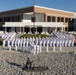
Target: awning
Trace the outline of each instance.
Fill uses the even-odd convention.
[[[3,27],[66,27],[66,25],[65,25],[61,22],[5,22],[5,26],[4,24]]]
[[[41,25],[43,27],[67,27],[61,22],[57,23],[59,22],[36,22],[37,27],[39,25]]]

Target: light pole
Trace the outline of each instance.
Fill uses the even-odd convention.
[[[36,29],[35,28],[36,17],[35,16],[35,12],[34,10],[33,17],[33,33],[35,34]],[[35,0],[34,1],[34,7],[35,5]]]
[[[35,0],[34,1],[34,6],[35,4]]]

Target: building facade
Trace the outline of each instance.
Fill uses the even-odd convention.
[[[12,10],[1,12],[0,13],[0,31],[8,32],[13,31],[22,33],[23,32],[27,32],[25,33],[32,32],[33,32],[34,29],[35,31],[40,33],[43,32],[47,32],[49,33],[54,30],[59,31],[57,30],[68,31],[73,31],[74,29],[74,13],[72,12],[60,10],[49,8],[38,6],[34,5],[36,6],[27,7],[18,9]]]

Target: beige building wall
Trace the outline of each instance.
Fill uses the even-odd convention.
[[[69,26],[69,19],[66,23],[66,18],[70,19],[72,21],[74,18],[74,14],[75,13],[66,11],[54,9],[43,7],[34,7],[35,14],[36,13],[44,13],[45,14],[45,18],[44,19],[46,23],[47,21],[47,17],[50,16],[54,16],[55,18],[55,22],[57,22],[57,18],[59,17],[62,18],[60,17],[64,18],[64,22],[63,20],[64,26],[65,24],[67,29]]]

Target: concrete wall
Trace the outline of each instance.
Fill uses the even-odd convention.
[[[22,22],[31,22],[31,18],[35,15],[33,14],[25,14],[24,13]],[[35,14],[36,20],[36,22],[44,22],[44,14]]]
[[[44,22],[44,14],[37,14],[35,15],[36,17],[36,22]]]
[[[31,22],[31,17],[33,17],[33,15],[31,14],[25,14],[24,13],[22,22]]]

